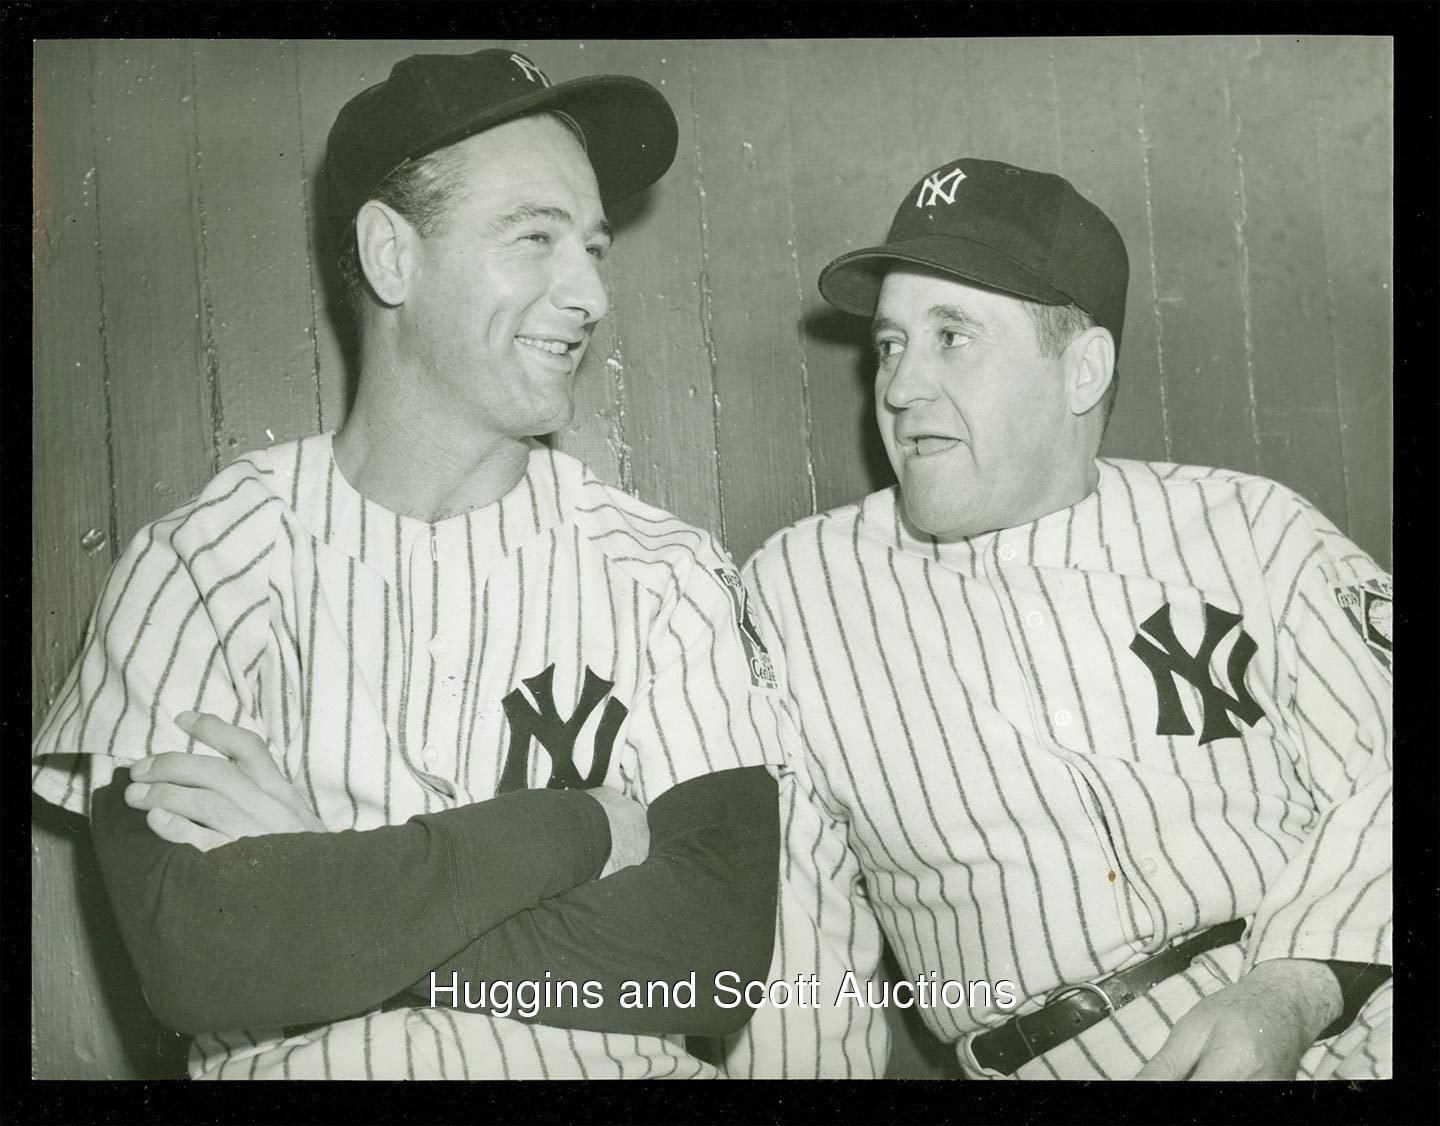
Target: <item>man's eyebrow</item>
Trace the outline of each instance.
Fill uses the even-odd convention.
[[[972,314],[957,306],[942,304],[935,304],[926,309],[926,317],[933,322],[946,322],[955,323],[972,330],[979,330],[984,327],[983,322]],[[872,337],[884,331],[904,332],[904,326],[886,317],[878,316],[872,320],[871,331]]]
[[[547,220],[570,226],[574,221],[573,215],[564,208],[555,206],[531,204],[522,204],[495,219],[495,227],[500,230],[506,230],[525,223],[539,219]],[[595,225],[592,233],[598,233],[613,242],[613,231],[608,221],[602,217]]]
[[[983,322],[971,314],[957,306],[942,304],[937,304],[930,307],[927,311],[927,316],[934,321],[945,321],[954,322],[971,329],[979,329],[984,327]]]

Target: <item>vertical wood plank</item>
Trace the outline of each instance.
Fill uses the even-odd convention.
[[[1258,431],[1260,471],[1297,489],[1343,528],[1348,522],[1339,416],[1325,285],[1327,261],[1315,143],[1308,114],[1295,112],[1308,90],[1308,62],[1313,47],[1288,36],[1228,41],[1230,108],[1241,209],[1238,234],[1242,242],[1242,296],[1246,303]],[[1366,170],[1357,168],[1355,178],[1365,178]]]
[[[1309,81],[1304,100],[1310,108],[1318,162],[1318,196],[1322,210],[1325,257],[1324,287],[1329,341],[1337,385],[1349,535],[1388,569],[1392,559],[1393,361],[1391,330],[1393,115],[1393,55],[1388,39],[1307,40]]]
[[[203,485],[215,468],[211,390],[201,321],[200,256],[192,79],[188,44],[181,41],[116,41],[96,42],[97,165],[104,171],[104,204],[101,214],[102,282],[111,379],[111,426],[119,535],[124,541],[146,522],[181,503]]]
[[[86,42],[54,41],[35,45],[32,533],[33,537],[31,707],[32,730],[38,727],[75,657],[101,583],[116,551],[107,424],[107,380],[101,293],[99,213],[105,168],[96,160],[91,48]],[[112,919],[84,821],[36,802],[32,822],[31,1068],[33,1077],[118,1079],[181,1073],[173,1041],[150,1015]],[[169,1058],[156,1058],[157,1041],[170,1046]]]
[[[1154,249],[1146,211],[1145,153],[1141,141],[1140,91],[1134,62],[1135,42],[1129,39],[1091,38],[1050,41],[1050,55],[1059,119],[1060,150],[1056,170],[1109,216],[1125,240],[1130,266],[1125,328],[1117,363],[1119,394],[1101,450],[1107,456],[1162,460],[1167,457],[1156,305],[1152,298],[1151,271]]]
[[[696,151],[702,170],[701,210],[705,259],[704,306],[718,415],[717,436],[726,543],[736,561],[743,561],[773,532],[814,510],[807,442],[806,374],[797,321],[803,285],[797,269],[790,190],[791,168],[784,63],[777,45],[719,43],[697,45],[695,61]],[[751,300],[741,295],[767,296],[766,301]]]
[[[934,161],[917,163],[908,181],[916,181],[929,167],[957,155],[1004,161],[1018,166],[1053,171],[1060,163],[1061,145],[1055,87],[1050,65],[1051,41],[1043,39],[965,40],[962,66],[954,70],[938,65],[917,78],[922,83],[912,104],[925,108],[933,92],[948,90],[948,103],[961,96],[968,102],[964,134],[948,136],[941,116],[926,124],[927,111],[916,115],[923,131],[944,138],[945,151],[937,151]],[[1087,50],[1082,39],[1073,45],[1076,50]]]
[[[193,43],[204,278],[204,307],[216,384],[216,442],[222,462],[246,451],[315,432],[319,427],[319,393],[310,264],[307,249],[306,208],[294,46],[278,42],[209,40]]]
[[[1223,44],[1219,41],[1154,38],[1137,42],[1151,230],[1155,249],[1154,271],[1160,331],[1163,390],[1172,459],[1250,472],[1260,470],[1254,394],[1253,336],[1242,297],[1244,270],[1238,170]]]
[[[637,496],[723,538],[716,450],[714,386],[705,332],[705,303],[701,225],[702,185],[698,183],[689,44],[656,41],[639,43],[587,42],[586,54],[596,72],[634,75],[650,82],[668,98],[679,122],[679,146],[673,166],[646,196],[610,210],[628,229],[611,265],[612,327],[622,354],[626,440],[631,456],[631,483]]]
[[[803,295],[804,354],[810,393],[810,440],[817,506],[822,511],[854,500],[894,480],[877,433],[872,404],[873,359],[868,348],[868,325],[860,318],[833,311],[819,296],[816,282],[821,268],[840,253],[883,240],[900,195],[913,180],[910,131],[898,106],[908,105],[913,79],[908,69],[898,65],[905,54],[901,45],[839,40],[783,43],[788,104],[796,262]]]

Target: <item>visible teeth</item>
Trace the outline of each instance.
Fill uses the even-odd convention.
[[[920,436],[915,439],[915,448],[917,456],[924,456],[942,452],[949,449],[958,444],[958,439],[932,436]]]
[[[535,348],[552,354],[559,355],[567,353],[570,346],[560,341],[536,339],[517,335],[516,339],[522,343]]]

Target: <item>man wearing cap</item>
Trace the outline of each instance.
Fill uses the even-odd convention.
[[[758,619],[803,732],[805,763],[826,814],[849,831],[849,852],[833,861],[842,881],[862,872],[870,900],[851,907],[862,922],[872,907],[912,981],[928,1028],[955,1047],[966,1076],[1203,1078],[1388,1077],[1392,945],[1390,577],[1307,502],[1278,483],[1220,469],[1096,458],[1114,394],[1129,270],[1123,240],[1106,216],[1060,177],[986,160],[957,159],[931,171],[902,198],[885,245],[841,255],[819,277],[825,299],[872,322],[877,422],[899,485],[778,532],[745,568]],[[855,959],[859,998],[874,957]]]
[[[661,94],[636,78],[601,76],[554,86],[528,57],[495,49],[467,56],[412,56],[342,108],[329,139],[327,171],[359,333],[359,392],[343,429],[239,457],[185,506],[141,530],[110,575],[79,661],[35,741],[35,791],[90,818],[107,889],[152,1007],[172,1026],[196,1034],[189,1067],[193,1077],[713,1077],[716,1069],[685,1052],[683,1035],[732,1033],[750,1010],[718,1007],[703,986],[691,1004],[621,1006],[622,982],[763,975],[771,957],[777,868],[777,694],[753,673],[738,574],[712,537],[602,484],[579,463],[534,441],[570,419],[577,366],[609,302],[599,267],[612,242],[602,203],[648,187],[672,162],[678,130]]]

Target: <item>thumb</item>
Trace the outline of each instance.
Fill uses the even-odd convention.
[[[1196,1022],[1188,1022],[1182,1019],[1172,1030],[1164,1045],[1135,1076],[1135,1080],[1179,1080],[1187,1078],[1195,1066],[1206,1038],[1206,1031]]]

